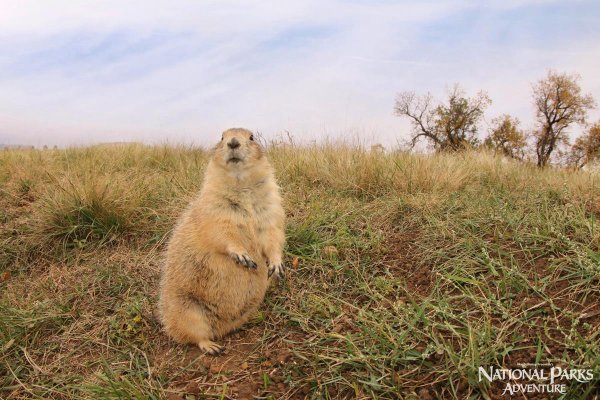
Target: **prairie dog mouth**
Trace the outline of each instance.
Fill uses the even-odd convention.
[[[236,164],[242,161],[242,159],[238,157],[234,156],[232,156],[227,159],[227,163],[231,163],[229,162]]]
[[[236,164],[242,162],[244,158],[239,152],[232,149],[232,150],[228,152],[226,160],[227,164],[232,163]]]

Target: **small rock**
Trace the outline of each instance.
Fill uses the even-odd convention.
[[[336,246],[330,245],[328,246],[326,246],[323,248],[323,252],[324,254],[329,256],[333,256],[338,254],[338,248],[337,250]]]
[[[193,381],[191,381],[186,385],[185,389],[186,393],[194,395],[200,394],[200,389],[197,383]]]
[[[421,400],[433,400],[429,392],[426,388],[423,388],[419,390],[418,394]]]
[[[278,354],[276,358],[278,363],[282,364],[286,362],[290,359],[292,355],[290,352],[286,351],[283,351],[279,354]]]

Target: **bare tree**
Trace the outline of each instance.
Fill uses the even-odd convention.
[[[587,162],[586,158],[586,154],[585,143],[583,137],[579,137],[571,147],[569,154],[567,156],[567,164],[572,166],[576,169],[580,169],[584,167]]]
[[[535,147],[537,158],[537,165],[542,168],[548,163],[553,152],[559,145],[568,143],[567,128],[573,124],[584,124],[587,116],[587,111],[593,108],[595,104],[591,94],[582,94],[578,83],[580,79],[579,75],[573,74],[560,73],[549,71],[547,77],[533,86],[533,96],[537,119],[539,126],[535,134]]]
[[[585,134],[579,137],[575,142],[571,148],[568,161],[572,165],[576,168],[582,168],[587,164],[600,161],[600,120],[590,127]]]
[[[473,98],[466,98],[464,91],[456,84],[448,94],[447,104],[434,104],[434,100],[430,94],[419,96],[410,91],[402,92],[397,95],[395,106],[395,112],[397,116],[408,117],[411,121],[413,130],[410,142],[411,149],[418,141],[422,137],[429,140],[437,151],[456,151],[471,147],[478,143],[477,133],[480,120],[486,108],[492,103],[486,92],[481,91]]]
[[[521,160],[525,157],[526,135],[523,130],[519,129],[520,120],[516,119],[507,114],[505,114],[492,120],[492,125],[488,136],[484,142],[485,146],[508,157]]]

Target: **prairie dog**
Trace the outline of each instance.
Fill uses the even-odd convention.
[[[262,301],[272,274],[279,277],[283,276],[282,254],[284,243],[284,212],[273,169],[259,144],[255,141],[252,133],[245,129],[235,128],[224,131],[221,141],[215,148],[207,166],[201,192],[179,219],[168,245],[161,278],[159,310],[164,328],[172,338],[181,343],[193,343],[212,355],[222,354],[224,348],[212,341],[236,329],[253,316]]]

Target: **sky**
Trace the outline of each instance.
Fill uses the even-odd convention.
[[[104,142],[131,141],[209,145],[220,139],[220,132],[231,127],[244,127],[260,133],[268,139],[290,134],[299,142],[346,138],[367,144],[380,143],[391,148],[409,139],[410,124],[392,112],[396,93],[410,89],[420,94],[431,93],[440,100],[456,82],[471,96],[484,89],[494,101],[487,111],[482,130],[497,116],[506,112],[519,118],[524,129],[534,128],[532,85],[550,70],[580,74],[582,89],[600,102],[600,4],[597,0],[401,1],[384,0],[214,1],[145,0],[141,1],[0,0],[0,144],[76,146]],[[590,122],[600,119],[598,108],[590,113]],[[571,133],[575,136],[582,128],[574,128]]]

